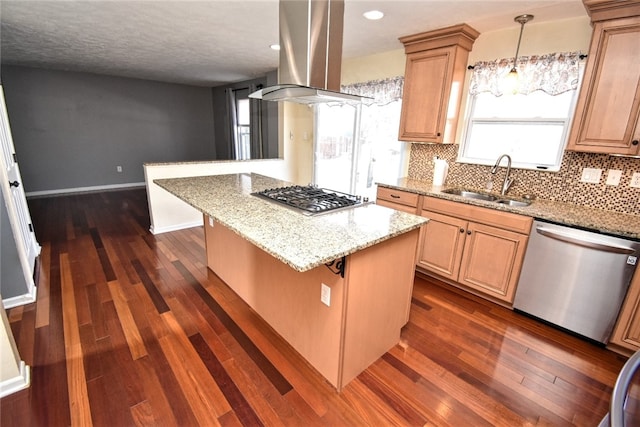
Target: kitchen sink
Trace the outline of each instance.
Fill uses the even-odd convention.
[[[473,191],[462,190],[456,189],[451,189],[447,190],[442,191],[448,194],[457,195],[465,198],[469,198],[488,201],[494,201],[498,199],[496,196],[484,193],[481,193]]]
[[[494,195],[485,193],[478,192],[470,190],[454,189],[443,190],[443,193],[455,195],[465,198],[468,198],[487,201],[513,207],[525,207],[530,205],[531,201],[520,200],[516,200]]]
[[[515,207],[525,207],[530,205],[532,203],[529,201],[524,201],[509,199],[501,199],[494,201],[497,203]]]

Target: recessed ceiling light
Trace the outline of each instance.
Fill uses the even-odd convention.
[[[279,51],[280,49],[280,45],[278,44],[273,44],[269,46],[271,47],[270,48],[274,50]]]
[[[363,16],[367,19],[372,20],[377,20],[381,19],[384,15],[384,13],[380,11],[376,10],[372,10],[364,13],[363,12]]]

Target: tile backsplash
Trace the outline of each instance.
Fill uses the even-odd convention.
[[[633,172],[640,172],[640,159],[612,156],[602,154],[582,153],[566,151],[559,172],[549,172],[519,169],[512,169],[512,177],[516,179],[508,194],[516,196],[526,194],[531,194],[543,199],[564,202],[623,213],[640,215],[640,188],[634,188],[629,186]],[[425,144],[411,144],[408,178],[429,181],[433,179],[434,155],[449,162],[449,170],[445,185],[483,189],[491,176],[490,166],[476,165],[456,162],[459,145]],[[599,184],[579,182],[584,167],[602,169],[602,175]],[[609,169],[622,170],[622,176],[618,186],[605,185],[607,174]],[[506,168],[502,166],[493,178],[493,192],[500,189]]]

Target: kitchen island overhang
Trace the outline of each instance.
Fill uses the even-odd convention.
[[[218,276],[334,386],[339,390],[399,341],[401,328],[408,320],[415,266],[415,258],[419,229],[428,219],[371,204],[315,217],[305,216],[251,195],[255,191],[291,184],[254,173],[156,180],[155,183],[197,209],[204,214],[207,266]],[[329,290],[329,305],[321,301],[322,287]],[[336,271],[336,263],[343,264],[343,271]]]

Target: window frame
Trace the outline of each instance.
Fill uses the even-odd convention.
[[[558,147],[554,164],[539,164],[516,161],[512,161],[512,168],[541,171],[556,172],[560,170],[568,141],[571,128],[575,115],[575,111],[584,72],[584,63],[581,63],[579,72],[578,83],[572,94],[568,109],[567,117],[563,119],[545,117],[535,118],[525,117],[511,118],[499,117],[491,118],[483,117],[476,119],[473,118],[477,97],[479,94],[468,94],[467,106],[462,137],[459,144],[459,148],[456,162],[461,163],[494,166],[496,159],[469,157],[464,154],[475,123],[531,123],[565,123],[562,134],[560,146]],[[502,97],[512,95],[506,94]]]

